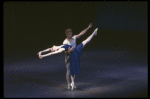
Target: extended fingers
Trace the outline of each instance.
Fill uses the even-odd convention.
[[[71,50],[73,51],[74,49],[72,46]]]
[[[42,56],[40,54],[39,58],[42,59]]]

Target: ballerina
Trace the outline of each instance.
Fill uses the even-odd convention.
[[[76,88],[74,81],[74,79],[73,75],[75,74],[75,77],[80,71],[79,57],[81,56],[82,52],[82,50],[86,44],[90,42],[94,35],[95,37],[97,34],[97,32],[98,28],[96,28],[92,34],[85,40],[80,44],[74,48],[74,50],[70,55],[70,74],[72,83],[71,84],[71,89],[72,91],[75,87]],[[51,48],[49,48],[43,51],[40,51],[38,54],[40,59],[42,59],[44,57],[50,56],[56,54],[61,53],[68,50],[70,48],[72,49],[73,47],[72,46],[67,44],[62,44],[64,45],[56,46],[55,45]],[[44,55],[40,55],[44,52],[48,52],[46,51],[53,51],[49,53]]]

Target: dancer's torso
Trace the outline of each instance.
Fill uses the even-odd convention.
[[[76,46],[76,36],[71,37],[74,39],[71,41],[70,41],[66,39],[64,40],[63,44],[67,44],[72,46],[74,49]]]
[[[76,36],[71,37],[73,38],[73,41],[70,41],[66,39],[64,40],[63,44],[68,45],[64,47],[67,52],[69,47],[71,48],[71,47],[75,48],[76,46]],[[70,54],[65,54],[65,62],[66,64],[70,62]],[[69,45],[71,46],[68,46]]]

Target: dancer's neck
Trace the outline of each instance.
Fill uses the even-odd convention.
[[[74,39],[72,38],[67,38],[68,41],[72,41]]]

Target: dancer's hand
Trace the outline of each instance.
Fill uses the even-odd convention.
[[[74,50],[73,46],[71,49],[69,46],[68,50],[69,52],[73,52]]]
[[[42,59],[42,55],[39,55],[39,58]]]
[[[88,27],[89,28],[93,27],[92,26],[92,23],[90,23]]]
[[[72,53],[74,50],[73,46],[70,50],[71,50]]]
[[[37,53],[39,54],[36,55],[41,55],[42,52],[41,51]]]
[[[65,51],[65,54],[70,54],[70,52],[69,51]]]

